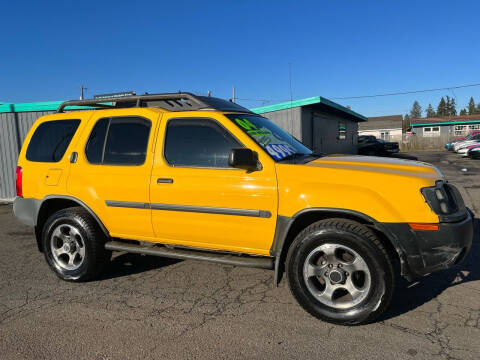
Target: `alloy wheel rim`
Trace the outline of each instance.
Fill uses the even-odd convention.
[[[55,264],[62,269],[71,271],[72,270],[76,270],[83,264],[85,257],[85,243],[78,229],[71,225],[67,224],[61,224],[54,229],[51,236],[50,243],[51,251]]]
[[[371,275],[367,264],[363,258],[355,251],[349,247],[343,245],[331,243],[325,243],[312,250],[305,259],[303,270],[303,277],[308,290],[318,301],[325,305],[338,309],[347,309],[355,306],[362,302],[367,296],[371,287]]]

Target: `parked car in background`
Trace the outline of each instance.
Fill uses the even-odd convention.
[[[480,134],[480,131],[475,131],[471,133],[464,137],[457,138],[453,140],[445,145],[445,148],[451,151],[453,151],[453,146],[457,143],[463,141],[468,140],[472,137],[477,134]]]
[[[480,139],[480,133],[476,133],[478,134],[473,134],[465,139],[465,140],[454,143],[452,147],[453,147],[453,151],[458,152],[461,148],[477,143]]]
[[[399,152],[399,146],[398,142],[389,142],[382,139],[378,139],[374,136],[370,135],[359,135],[358,138],[358,154],[364,155],[383,156]]]
[[[473,159],[477,159],[480,158],[480,144],[474,144],[476,145],[469,146],[466,156],[467,156]]]
[[[471,144],[467,144],[460,146],[458,150],[457,149],[457,153],[463,156],[468,156],[467,154],[469,150],[475,147],[480,146],[480,139],[475,142],[476,143]]]

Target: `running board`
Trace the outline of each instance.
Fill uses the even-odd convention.
[[[118,251],[171,258],[189,260],[193,260],[208,261],[222,264],[265,269],[274,269],[274,263],[273,258],[252,256],[241,256],[210,252],[195,250],[173,249],[169,248],[152,246],[150,247],[116,241],[110,241],[105,244],[106,250]]]

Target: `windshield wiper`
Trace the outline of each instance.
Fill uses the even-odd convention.
[[[317,158],[325,156],[327,154],[321,153],[312,153],[308,154],[296,152],[288,155],[280,160],[279,161],[289,160],[293,160],[297,159],[301,157],[312,157]]]
[[[310,154],[301,153],[297,152],[290,154],[281,159],[280,161],[287,160],[294,160],[300,157],[305,156],[310,156]]]

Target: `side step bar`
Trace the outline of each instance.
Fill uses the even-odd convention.
[[[238,266],[267,269],[274,269],[274,261],[272,258],[251,256],[240,256],[218,253],[195,250],[174,249],[163,247],[158,247],[154,246],[150,247],[116,241],[110,241],[105,244],[105,248],[108,250],[142,254],[156,256],[179,259],[208,261],[223,264]]]

